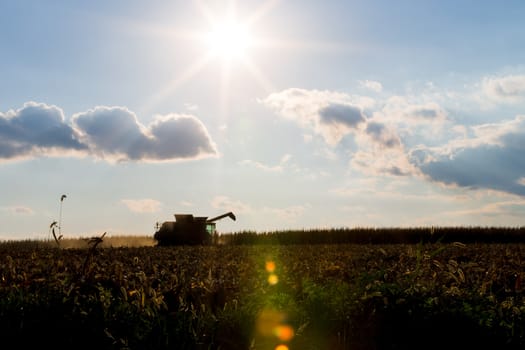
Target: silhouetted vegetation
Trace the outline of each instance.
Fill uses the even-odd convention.
[[[16,344],[20,348],[49,347],[60,349],[273,349],[281,343],[292,349],[453,349],[477,348],[522,349],[525,345],[525,244],[439,242],[408,244],[284,244],[192,246],[125,248],[101,248],[106,239],[103,235],[89,240],[83,249],[36,244],[29,241],[0,243],[0,335],[6,344]]]
[[[448,243],[457,241],[465,243],[514,243],[525,242],[525,227],[437,227],[382,228],[345,228],[274,231],[267,232],[245,231],[221,235],[221,241],[225,244],[278,244],[282,245],[291,244],[395,244],[404,243],[408,244],[421,243],[435,243],[439,242]]]

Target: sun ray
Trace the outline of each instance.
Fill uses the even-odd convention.
[[[142,106],[139,111],[140,112],[149,111],[151,107],[163,100],[177,89],[177,88],[190,79],[203,69],[212,59],[212,55],[209,53],[203,56],[198,60],[191,65],[177,78],[170,81],[159,91],[155,94],[150,97]]]
[[[261,70],[258,67],[249,57],[245,57],[245,58],[242,62],[243,64],[259,85],[261,87],[265,90],[265,93],[270,93],[276,90],[270,80],[268,80]]]
[[[181,40],[195,44],[201,44],[205,46],[201,55],[178,76],[161,87],[158,92],[148,98],[138,112],[147,113],[185,83],[213,62],[221,64],[220,72],[219,113],[225,117],[229,111],[228,104],[230,97],[231,80],[233,75],[237,73],[238,68],[242,67],[267,94],[275,90],[273,85],[250,54],[252,49],[261,50],[272,50],[281,52],[303,50],[315,52],[360,52],[371,48],[351,46],[343,44],[330,42],[310,40],[292,40],[280,37],[274,38],[257,35],[252,31],[267,13],[282,0],[268,0],[263,2],[252,12],[241,16],[238,12],[236,0],[226,1],[226,6],[218,10],[201,0],[193,0],[196,7],[208,26],[198,31],[193,31],[187,28],[172,28],[157,24],[149,24],[139,23],[137,27],[147,33],[169,40]]]
[[[226,117],[229,112],[228,103],[230,96],[231,69],[231,62],[225,62],[222,69],[221,74],[221,85],[219,101],[220,105],[220,111],[219,115],[221,119]]]
[[[263,2],[259,7],[259,8],[252,13],[245,22],[246,24],[250,26],[257,22],[274,7],[278,4],[277,3],[281,1],[282,0],[270,0]]]
[[[229,111],[228,104],[231,92],[231,82],[233,71],[243,66],[247,72],[266,93],[273,92],[273,85],[250,56],[250,49],[261,45],[270,48],[275,48],[284,45],[291,47],[288,42],[264,41],[251,36],[251,28],[281,0],[266,0],[253,12],[245,16],[242,20],[237,10],[236,1],[230,0],[220,11],[216,11],[209,4],[199,0],[193,0],[196,6],[209,27],[208,31],[192,32],[188,30],[178,30],[161,27],[149,28],[163,36],[172,35],[176,38],[206,45],[203,54],[199,57],[176,78],[166,83],[158,92],[151,96],[139,110],[139,112],[148,112],[157,104],[165,99],[182,85],[215,61],[221,63],[220,78],[219,107],[219,114],[225,117]]]

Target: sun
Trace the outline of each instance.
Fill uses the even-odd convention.
[[[241,59],[246,56],[247,51],[253,42],[249,28],[241,23],[234,20],[225,20],[215,24],[212,29],[208,34],[206,38],[207,44],[212,55],[226,60],[236,60]]]
[[[280,41],[269,40],[264,34],[264,26],[261,26],[261,20],[280,0],[262,0],[252,13],[241,13],[237,12],[236,0],[225,0],[227,7],[218,9],[213,7],[207,2],[199,0],[193,0],[204,22],[202,27],[196,30],[180,29],[175,28],[167,30],[167,34],[192,42],[192,48],[197,47],[200,54],[193,59],[190,64],[173,79],[169,80],[160,90],[150,97],[142,109],[146,110],[160,101],[167,98],[174,91],[208,67],[217,68],[221,78],[220,83],[219,98],[221,102],[221,111],[226,110],[231,90],[230,82],[246,73],[267,93],[274,91],[275,89],[272,83],[265,75],[254,58],[259,50],[283,46]],[[199,20],[194,23],[201,23]]]

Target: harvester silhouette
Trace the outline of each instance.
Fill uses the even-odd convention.
[[[231,212],[226,213],[210,219],[207,217],[196,217],[191,214],[174,214],[176,220],[163,222],[154,234],[154,238],[157,242],[159,246],[182,245],[207,245],[213,242],[213,237],[216,233],[216,221],[226,217],[229,217],[235,221],[237,217]]]

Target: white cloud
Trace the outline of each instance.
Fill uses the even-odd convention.
[[[400,96],[389,97],[382,105],[369,97],[355,96],[338,92],[297,89],[289,89],[281,92],[272,94],[262,101],[265,105],[284,117],[295,121],[302,127],[308,131],[321,136],[328,146],[335,147],[348,134],[367,143],[375,143],[384,148],[400,147],[403,142],[401,133],[408,135],[418,132],[425,132],[431,136],[435,136],[443,127],[448,120],[447,113],[438,103],[430,101],[414,101],[417,99]]]
[[[297,221],[309,207],[309,205],[296,205],[283,208],[263,207],[263,211],[276,216],[283,220],[293,222]]]
[[[185,103],[184,106],[186,110],[191,111],[193,112],[198,110],[199,108],[199,106],[195,104],[187,103]]]
[[[137,213],[152,213],[160,211],[162,203],[156,200],[152,199],[122,199],[121,202],[131,211]]]
[[[346,147],[351,158],[349,162],[351,169],[369,175],[405,175],[420,176],[432,182],[471,189],[487,189],[525,196],[525,161],[521,154],[525,153],[525,116],[518,116],[511,120],[472,125],[472,118],[464,124],[454,124],[454,120],[465,120],[474,113],[472,95],[449,92],[441,93],[435,85],[431,84],[432,95],[425,91],[413,91],[411,95],[389,97],[383,101],[338,92],[300,89],[289,89],[269,95],[262,103],[283,117],[294,121],[310,135],[320,136],[327,146],[341,154],[342,147]],[[503,77],[483,79],[481,90],[487,103],[525,101],[525,75],[508,75]],[[477,111],[486,113],[482,104],[478,104]],[[348,142],[341,142],[345,137],[349,137]],[[462,102],[468,104],[463,111]],[[456,100],[450,101],[452,95]]]
[[[260,102],[273,110],[285,118],[293,120],[299,124],[300,126],[321,136],[328,145],[335,146],[344,136],[353,132],[364,122],[366,118],[364,110],[374,105],[374,99],[367,97],[355,96],[342,93],[329,91],[309,90],[294,88],[271,94]]]
[[[505,103],[515,103],[523,101],[525,98],[525,75],[506,75],[508,76],[496,77],[485,77],[482,81],[482,90],[485,96],[494,102]]]
[[[373,107],[379,108],[378,104],[369,99],[336,92],[295,89],[290,89],[270,95],[263,103],[268,106],[284,117],[295,121],[304,128],[321,136],[328,146],[335,147],[346,135],[352,135],[358,150],[351,153],[352,157],[350,164],[352,168],[367,174],[408,175],[418,171],[409,161],[402,140],[398,132],[399,124],[406,123],[407,127],[412,127],[417,124],[432,123],[446,119],[445,112],[436,104],[429,103],[423,104],[411,104],[401,98],[389,100],[383,107],[382,111],[373,112]],[[361,105],[351,103],[359,100],[366,102]],[[372,113],[373,117],[366,116],[365,109]],[[410,118],[417,121],[410,124]]]
[[[389,175],[392,176],[401,176],[417,174],[418,172],[414,165],[410,163],[405,152],[401,149],[383,150],[381,151],[377,149],[369,149],[367,150],[359,150],[352,154],[352,158],[350,164],[352,168],[359,171],[364,174],[375,176]]]
[[[447,113],[438,103],[431,101],[420,102],[410,101],[407,97],[401,96],[392,96],[386,100],[384,105],[380,112],[385,122],[409,124],[431,124],[444,122],[447,118]]]
[[[20,205],[13,205],[15,206],[11,206],[3,207],[1,209],[2,211],[6,211],[12,214],[19,215],[33,215],[34,213],[33,209],[29,207]]]
[[[285,166],[289,161],[292,155],[288,154],[284,154],[286,155],[283,155],[278,165],[275,165],[271,166],[257,161],[251,160],[243,160],[239,162],[239,164],[244,165],[252,166],[258,169],[269,172],[281,172],[283,171]]]
[[[282,172],[284,168],[280,165],[270,166],[257,161],[251,160],[243,160],[239,162],[239,164],[244,165],[252,166],[258,169],[269,172]]]
[[[522,218],[525,214],[525,200],[517,198],[512,199],[483,204],[478,207],[460,210],[448,211],[439,214],[453,218],[474,217],[472,216],[491,219],[500,223],[502,218]]]
[[[269,206],[253,207],[250,205],[239,200],[233,199],[227,196],[222,195],[214,197],[210,202],[213,208],[226,212],[230,211],[237,215],[238,214],[244,214],[248,216],[254,215],[258,216],[272,217],[276,216],[282,220],[293,222],[299,219],[310,206],[309,204],[293,205],[285,207],[273,207]],[[268,222],[272,222],[274,220],[268,220]]]
[[[222,210],[228,212],[233,211],[235,214],[240,213],[247,213],[253,211],[250,205],[244,203],[239,200],[235,200],[223,195],[213,197],[211,201],[211,205],[213,208]]]
[[[370,90],[378,93],[382,91],[383,87],[381,83],[377,81],[369,80],[365,80],[363,81],[359,81],[359,84],[363,87]]]
[[[195,205],[192,202],[188,201],[183,201],[179,202],[180,205],[184,207],[192,207]]]
[[[326,159],[329,160],[333,161],[338,159],[338,156],[336,152],[334,152],[333,148],[325,147],[321,147],[323,148],[317,149],[314,153],[314,155],[316,155]]]

